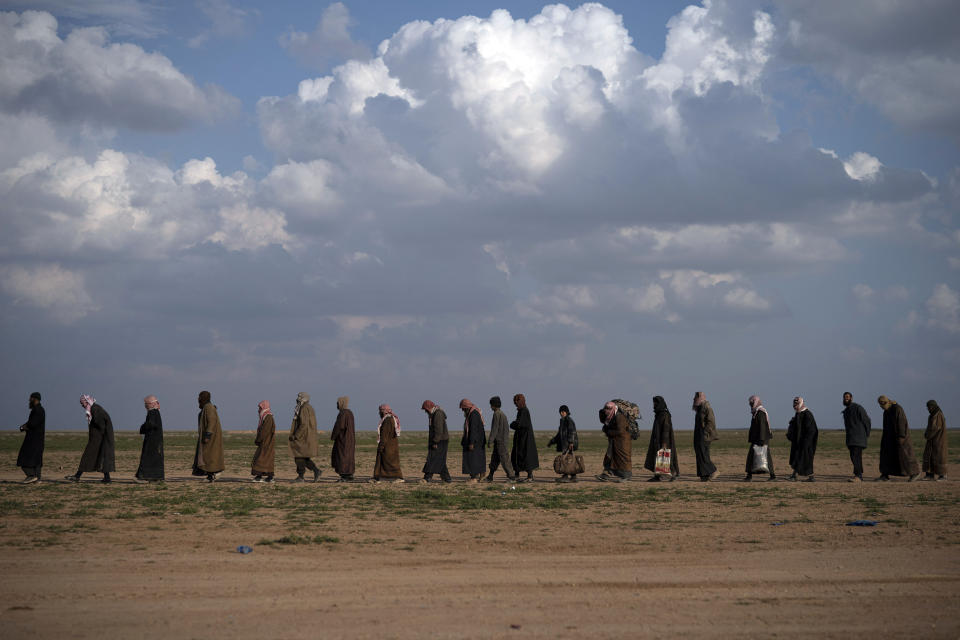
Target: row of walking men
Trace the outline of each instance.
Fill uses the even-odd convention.
[[[484,415],[468,398],[458,404],[464,416],[462,470],[470,482],[491,481],[500,466],[510,480],[521,482],[531,481],[539,462],[531,416],[523,393],[513,397],[517,417],[509,423],[498,396],[490,397],[491,421],[488,439]],[[913,452],[906,415],[899,404],[881,395],[878,401],[883,410],[883,432],[880,445],[880,482],[901,475],[913,482],[921,473]],[[608,444],[598,481],[621,482],[632,478],[632,440],[637,437],[636,418],[618,402],[610,401],[598,413]],[[100,472],[108,483],[115,468],[114,435],[110,415],[89,395],[80,396],[88,424],[88,440],[76,472],[66,478],[77,482],[84,472]],[[217,409],[206,390],[199,393],[198,436],[192,474],[215,482],[224,470],[223,435]],[[813,481],[818,432],[815,418],[801,396],[796,398],[786,435],[790,443],[790,480]],[[654,419],[644,467],[654,473],[649,481],[675,480],[680,474],[670,409],[660,395],[653,398]],[[304,482],[308,470],[317,481],[322,472],[315,462],[319,447],[316,415],[308,393],[300,392],[297,398],[288,441],[295,462],[298,482]],[[373,482],[404,482],[399,453],[400,420],[387,403],[378,407],[377,447]],[[769,414],[756,394],[748,399],[751,415],[744,481],[750,481],[760,471],[776,479],[769,443],[773,436]],[[145,397],[146,418],[139,431],[144,437],[136,481],[161,481],[165,477],[162,423],[157,396]],[[428,449],[421,482],[430,482],[436,474],[444,483],[453,481],[446,463],[450,436],[444,409],[428,399],[421,407],[428,417]],[[337,399],[337,416],[329,439],[333,440],[330,463],[341,481],[355,481],[355,426],[347,395]],[[45,415],[39,392],[30,395],[30,416],[20,430],[26,432],[16,463],[26,474],[25,484],[40,480],[44,443]],[[718,438],[715,415],[703,392],[694,394],[694,449],[697,475],[702,482],[716,479],[718,472],[710,456],[710,444]],[[859,482],[863,477],[862,455],[871,432],[871,420],[849,392],[843,394],[843,419],[853,472],[850,481]],[[258,403],[258,423],[251,472],[253,482],[273,482],[276,425],[268,400]],[[936,402],[930,399],[923,467],[927,480],[946,480],[947,445],[945,417]],[[559,408],[560,424],[548,445],[564,456],[571,456],[579,447],[576,425],[566,404]],[[576,482],[578,468],[554,465],[559,482]],[[513,431],[512,446],[507,448],[508,432]],[[488,464],[485,449],[493,448]]]

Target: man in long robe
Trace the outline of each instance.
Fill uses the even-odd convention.
[[[205,476],[207,481],[211,483],[219,479],[225,467],[223,449],[222,429],[216,406],[212,404],[210,391],[201,391],[198,396],[198,403],[200,410],[198,414],[198,439],[193,467],[193,476]]]
[[[315,412],[310,403],[310,395],[305,392],[300,392],[297,397],[294,415],[288,440],[291,452],[295,460],[297,475],[295,482],[305,482],[304,475],[307,469],[313,471],[313,481],[317,482],[323,471],[312,461],[318,454],[318,441],[317,422]]]
[[[162,421],[159,409],[159,402],[156,396],[151,395],[144,398],[144,405],[147,412],[144,422],[141,426],[139,431],[143,438],[140,461],[135,477],[136,481],[163,481],[165,476]]]
[[[674,481],[679,475],[679,465],[672,423],[672,416],[663,397],[656,395],[653,399],[654,420],[651,431],[651,435],[645,460],[644,467],[655,473],[649,481],[657,482],[662,480],[661,474],[656,472],[656,458],[660,449],[666,449],[670,451],[670,468],[669,481]]]
[[[25,432],[24,439],[18,454],[17,463],[27,477],[21,483],[30,484],[38,482],[41,476],[45,441],[45,411],[41,403],[41,396],[39,392],[32,392],[29,398],[28,404],[30,411],[27,422],[20,426],[20,431]]]
[[[789,463],[794,472],[788,479],[795,482],[799,475],[807,475],[806,482],[814,482],[814,461],[818,439],[818,428],[813,414],[807,407],[803,398],[798,396],[794,398],[793,405],[795,414],[788,425],[787,438],[791,443]]]
[[[718,439],[715,416],[710,403],[706,400],[704,392],[696,392],[692,407],[695,412],[695,421],[693,438],[697,470],[697,474],[701,481],[712,481],[717,477],[718,471],[711,458],[710,447],[712,442]]]
[[[65,477],[71,481],[78,483],[83,472],[99,472],[103,473],[102,483],[111,483],[110,473],[115,470],[115,450],[113,426],[109,415],[96,401],[92,396],[86,394],[81,396],[80,402],[85,411],[88,427],[88,442],[82,455],[78,470],[74,475]]]
[[[422,410],[428,414],[428,443],[427,458],[422,470],[423,476],[420,483],[427,483],[431,481],[434,474],[439,474],[443,483],[453,482],[447,466],[447,459],[449,439],[449,434],[447,424],[447,417],[443,409],[430,400],[422,402]]]
[[[484,424],[481,412],[469,399],[463,398],[458,406],[464,413],[464,427],[461,444],[463,450],[462,465],[462,473],[470,476],[469,483],[478,483],[486,465],[485,449],[486,441],[486,436]]]
[[[853,475],[849,482],[861,482],[863,474],[862,456],[864,450],[867,446],[871,428],[871,420],[865,409],[857,403],[853,402],[853,395],[849,392],[844,392],[842,400],[844,407],[843,414],[846,444],[853,467]]]
[[[399,447],[399,437],[401,429],[398,417],[387,404],[381,404],[378,408],[380,419],[378,426],[378,437],[377,450],[373,475],[373,482],[404,483],[403,475],[400,464]]]
[[[769,425],[769,416],[759,397],[754,395],[747,400],[751,411],[751,422],[748,434],[749,449],[746,461],[744,481],[752,481],[753,470],[756,465],[754,446],[767,446],[766,453],[766,461],[770,481],[774,481],[776,477],[773,465],[772,454],[768,444],[772,437],[772,432]]]
[[[493,449],[488,467],[489,471],[485,481],[492,482],[497,468],[501,465],[509,480],[516,481],[516,474],[512,466],[507,441],[509,430],[508,419],[501,409],[502,404],[500,396],[490,397],[489,403],[493,413],[491,423],[491,428],[487,445]]]
[[[935,400],[928,400],[927,405],[929,414],[927,428],[924,434],[926,442],[923,457],[923,468],[926,480],[947,480],[947,447],[945,418],[942,411]]]
[[[599,481],[610,482],[621,482],[632,478],[632,442],[629,423],[627,417],[620,412],[616,404],[612,401],[606,403],[599,415],[603,425],[602,430],[608,439],[608,446],[603,462],[604,472],[596,476]]]
[[[510,425],[510,429],[514,430],[513,445],[511,452],[511,462],[517,475],[523,470],[527,473],[526,478],[518,478],[516,482],[528,482],[534,479],[533,471],[539,468],[539,462],[531,416],[523,394],[516,394],[513,400],[517,410],[517,418]]]
[[[265,482],[270,483],[274,481],[275,469],[275,421],[268,400],[262,400],[258,405],[258,426],[254,443],[257,447],[251,466],[252,482]]]
[[[890,476],[907,476],[909,481],[915,481],[921,472],[913,451],[907,418],[903,409],[899,404],[882,395],[878,399],[878,403],[883,409],[883,430],[881,438],[880,457],[880,475],[877,481],[888,481]]]
[[[355,465],[355,425],[353,412],[349,408],[349,396],[342,396],[337,399],[338,414],[331,435],[332,444],[331,455],[331,466],[339,476],[339,481],[344,482],[354,481]]]
[[[557,433],[551,439],[548,443],[548,446],[554,446],[557,452],[561,454],[569,453],[571,454],[579,449],[579,440],[574,419],[571,417],[568,405],[561,405],[558,410],[560,417]],[[562,474],[556,481],[562,483],[577,482],[576,474],[566,474]]]

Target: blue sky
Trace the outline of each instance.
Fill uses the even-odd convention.
[[[8,425],[20,424],[28,393],[43,392],[51,429],[82,427],[79,393],[95,394],[124,429],[139,426],[142,396],[156,393],[170,427],[191,427],[197,390],[210,389],[228,428],[250,426],[262,398],[283,410],[304,389],[332,414],[336,397],[350,394],[361,425],[373,425],[377,403],[389,402],[410,426],[421,427],[420,402],[429,398],[450,409],[465,395],[479,404],[491,395],[527,394],[538,428],[551,428],[562,403],[589,429],[598,406],[614,395],[648,406],[652,395],[664,395],[682,428],[693,391],[705,390],[726,428],[747,425],[746,397],[760,393],[779,427],[785,427],[793,395],[803,395],[823,426],[837,426],[842,392],[850,389],[879,421],[875,397],[882,393],[902,401],[915,427],[925,426],[924,401],[936,397],[950,419],[960,408],[955,392],[960,362],[960,109],[960,45],[949,27],[960,15],[952,2],[702,2],[615,2],[581,5],[469,2],[248,3],[220,0],[175,3],[34,1],[3,3],[0,24],[0,191],[0,317],[4,416]]]

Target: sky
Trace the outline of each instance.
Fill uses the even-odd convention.
[[[348,394],[360,428],[374,428],[379,403],[390,403],[406,428],[425,428],[424,399],[454,411],[463,396],[484,407],[489,396],[525,393],[537,429],[556,427],[558,406],[568,404],[580,428],[598,428],[597,409],[614,396],[639,403],[648,429],[652,395],[664,396],[680,429],[693,426],[692,395],[702,389],[725,429],[749,426],[748,396],[761,396],[776,430],[787,428],[793,396],[802,395],[823,429],[841,426],[841,394],[849,390],[880,426],[879,394],[902,403],[914,428],[926,427],[926,400],[936,398],[950,422],[960,413],[960,54],[960,5],[950,0],[615,2],[575,5],[477,1],[262,3],[221,0],[157,3],[140,0],[0,0],[0,428],[13,429],[26,420],[29,393],[42,392],[50,430],[84,428],[80,394],[93,394],[122,430],[140,427],[144,395],[157,394],[166,428],[196,428],[197,392],[209,389],[226,429],[252,428],[258,402],[269,399],[283,428],[300,390],[311,393],[322,429],[333,425],[336,397]]]

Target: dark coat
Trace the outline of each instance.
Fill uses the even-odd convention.
[[[474,476],[483,474],[486,469],[486,456],[485,451],[486,439],[485,428],[479,410],[472,410],[465,419],[464,433],[461,439],[461,445],[463,449],[462,473]]]
[[[198,439],[193,468],[193,475],[202,475],[221,472],[225,469],[222,436],[222,429],[216,406],[207,401],[201,409],[198,415]]]
[[[745,467],[745,472],[749,475],[753,474],[754,464],[754,450],[753,445],[769,445],[769,442],[772,438],[772,432],[770,428],[768,415],[765,410],[757,410],[752,416],[748,436],[748,441],[751,445],[748,451]],[[767,453],[768,470],[772,478],[774,476],[771,451],[768,448]]]
[[[923,471],[929,474],[945,476],[947,472],[947,447],[945,418],[939,407],[935,403],[931,408],[928,404],[929,413],[927,429],[924,434],[926,441],[923,457]]]
[[[355,429],[354,416],[348,405],[346,398],[341,398],[338,402],[339,412],[331,433],[331,438],[333,442],[331,454],[331,465],[338,474],[344,476],[354,475],[355,469]]]
[[[880,453],[880,473],[884,475],[903,476],[919,474],[919,466],[913,451],[907,418],[901,406],[896,403],[892,404],[884,411]]]
[[[45,442],[45,409],[39,404],[30,410],[28,421],[19,428],[26,433],[18,455],[16,466],[28,468],[38,468],[42,466],[42,462]]]
[[[271,474],[275,472],[275,438],[276,426],[273,414],[268,414],[259,422],[255,439],[255,443],[257,447],[252,461],[251,468],[252,473],[257,474]]]
[[[530,472],[539,468],[539,461],[531,417],[527,407],[518,408],[517,419],[510,424],[510,429],[514,430],[513,443],[511,454],[511,463],[517,473],[523,471]]]
[[[91,418],[88,428],[88,442],[81,458],[78,472],[96,472],[109,473],[115,471],[115,447],[113,426],[109,414],[98,404],[94,403],[90,408]]]
[[[661,409],[655,409],[655,415],[648,447],[644,464],[645,469],[655,472],[657,452],[661,449],[669,449],[671,453],[671,475],[679,475],[679,467],[671,414],[664,403]]]
[[[373,475],[374,479],[386,479],[403,478],[400,462],[398,437],[396,433],[395,418],[388,415],[383,421],[379,429],[380,440],[378,444]]]
[[[845,408],[842,412],[846,437],[846,447],[855,447],[866,448],[871,430],[871,420],[865,409],[861,405],[852,402],[849,406]]]
[[[632,472],[632,442],[627,418],[618,410],[611,422],[603,425],[602,430],[608,439],[608,448],[604,458],[604,469],[628,472]]]
[[[568,414],[566,417],[562,417],[560,421],[557,434],[549,441],[548,446],[555,445],[557,452],[564,452],[568,450],[569,445],[573,444],[573,450],[577,450],[579,447],[578,437],[574,420]]]
[[[154,480],[163,480],[165,476],[164,467],[163,433],[161,416],[158,409],[150,409],[146,415],[145,421],[140,428],[140,434],[144,435],[139,466],[136,474],[136,478]]]
[[[789,463],[794,472],[799,475],[814,475],[814,460],[818,438],[818,428],[811,410],[807,409],[791,418],[786,436],[791,443]]]
[[[436,407],[429,417],[428,454],[422,472],[431,474],[438,473],[442,474],[447,473],[447,457],[449,441],[449,434],[447,426],[446,414],[442,408]]]

